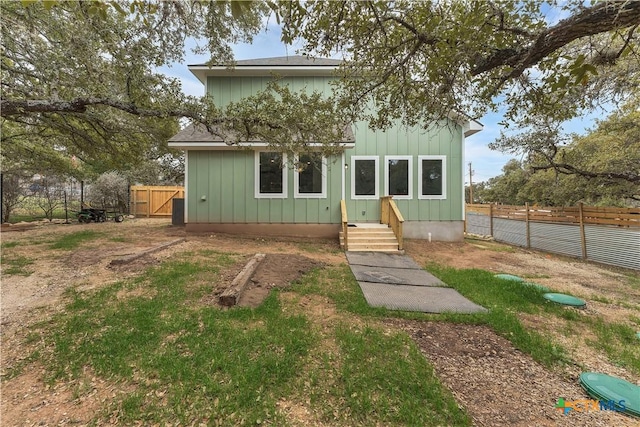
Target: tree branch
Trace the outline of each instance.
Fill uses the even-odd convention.
[[[520,49],[499,49],[489,56],[480,60],[470,69],[473,76],[507,65],[514,68],[505,76],[505,80],[518,77],[528,68],[536,64],[558,49],[577,39],[627,27],[638,25],[640,21],[640,1],[615,1],[599,3],[541,32],[531,44]]]
[[[140,108],[134,103],[123,102],[107,98],[78,98],[68,101],[36,100],[12,100],[2,99],[0,102],[0,117],[7,118],[26,114],[41,113],[56,113],[60,114],[71,113],[85,113],[88,107],[93,106],[108,106],[124,112],[143,117],[183,117],[191,119],[205,126],[209,132],[217,136],[223,137],[213,126],[227,121],[221,118],[215,118],[209,119],[194,111],[186,109],[154,109]]]
[[[567,175],[577,175],[589,178],[603,178],[613,180],[621,180],[633,183],[640,183],[640,175],[629,172],[624,173],[608,172],[596,172],[586,171],[566,163],[560,163],[549,161],[549,165],[537,166],[530,166],[534,171],[554,169],[559,173]]]

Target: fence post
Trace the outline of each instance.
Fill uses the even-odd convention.
[[[526,225],[526,244],[528,249],[530,249],[531,245],[530,236],[530,232],[529,211],[529,205],[527,201],[525,204],[526,215],[525,219]]]
[[[493,228],[493,203],[490,203],[489,206],[489,212],[490,230],[490,236],[494,237]]]
[[[151,192],[150,188],[147,188],[147,217],[148,219],[151,215]]]
[[[583,204],[581,201],[578,205],[579,209],[579,222],[580,228],[581,242],[582,254],[582,258],[586,260],[587,258],[587,254],[586,239],[584,223],[583,212]]]

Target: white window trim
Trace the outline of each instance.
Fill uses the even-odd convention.
[[[189,179],[189,150],[185,150],[185,161],[184,166],[185,164],[184,175],[184,198],[185,196],[184,205],[184,221],[186,225],[189,219],[188,212],[188,202],[190,193],[189,192],[189,183],[188,185]]]
[[[327,159],[323,156],[321,161],[322,163],[321,172],[322,176],[322,180],[321,184],[322,188],[321,193],[299,193],[299,172],[296,170],[294,173],[294,198],[298,199],[301,198],[318,198],[318,199],[327,197]],[[299,155],[295,155],[295,163],[297,166],[299,159]]]
[[[422,155],[418,157],[418,198],[425,200],[434,199],[438,199],[442,200],[447,198],[447,180],[446,155]],[[422,195],[422,160],[441,160],[442,164],[442,195]]]
[[[389,160],[408,160],[408,195],[393,195],[393,198],[397,200],[401,199],[404,200],[409,200],[413,199],[413,176],[412,163],[413,157],[409,155],[392,155],[384,157],[385,165],[385,186],[384,190],[385,196],[389,196]]]
[[[282,172],[282,178],[283,182],[282,189],[282,193],[260,193],[260,153],[266,152],[268,151],[255,151],[254,164],[254,194],[255,198],[260,199],[282,199],[288,197],[287,178],[287,167],[286,165],[287,161],[286,154],[282,154],[283,163]]]
[[[351,199],[358,200],[368,200],[379,199],[379,156],[351,156]],[[355,162],[358,160],[375,160],[375,195],[355,195],[356,188],[355,190],[356,183],[355,176]]]

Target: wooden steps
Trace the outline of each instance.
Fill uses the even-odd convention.
[[[398,252],[398,242],[392,229],[385,225],[377,224],[367,224],[348,228],[348,251],[364,251],[387,252]],[[341,247],[344,248],[344,241],[343,232],[339,233]]]

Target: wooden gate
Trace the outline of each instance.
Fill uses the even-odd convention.
[[[140,217],[172,217],[172,198],[184,198],[184,187],[178,186],[130,186],[131,208],[131,214]]]

